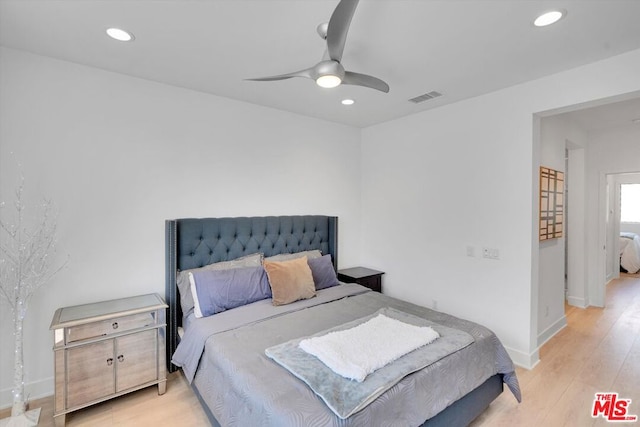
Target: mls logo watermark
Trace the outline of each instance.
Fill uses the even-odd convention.
[[[606,392],[608,393],[596,393],[595,396],[591,415],[594,419],[601,416],[609,422],[632,422],[637,421],[637,415],[629,415],[628,413],[631,402],[631,399],[618,398],[618,393]]]

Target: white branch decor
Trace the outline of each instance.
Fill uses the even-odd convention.
[[[21,172],[19,185],[15,192],[15,200],[13,204],[15,211],[12,220],[0,216],[0,290],[1,300],[7,303],[11,309],[13,319],[15,352],[14,356],[13,395],[12,413],[6,425],[36,425],[39,417],[39,408],[37,414],[26,413],[27,401],[24,395],[23,334],[23,325],[29,301],[35,292],[44,285],[66,265],[67,260],[57,267],[54,264],[57,225],[55,215],[52,214],[52,202],[47,199],[43,201],[39,215],[32,226],[25,224],[25,205],[23,201],[24,179]],[[0,206],[4,212],[5,204],[0,202]]]

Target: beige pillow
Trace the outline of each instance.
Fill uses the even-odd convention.
[[[301,299],[308,299],[316,295],[315,287],[311,270],[308,265],[306,256],[292,260],[280,262],[264,260],[263,265],[268,277],[272,292],[272,297],[273,305],[285,305]]]

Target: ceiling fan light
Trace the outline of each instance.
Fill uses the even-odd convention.
[[[324,88],[332,88],[336,87],[341,84],[342,81],[340,77],[330,74],[326,74],[328,75],[323,75],[317,78],[316,81],[317,85]]]

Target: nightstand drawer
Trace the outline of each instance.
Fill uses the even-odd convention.
[[[66,342],[71,343],[110,335],[116,333],[121,333],[125,331],[152,326],[156,323],[153,313],[141,313],[128,316],[80,325],[68,328],[67,333]]]

